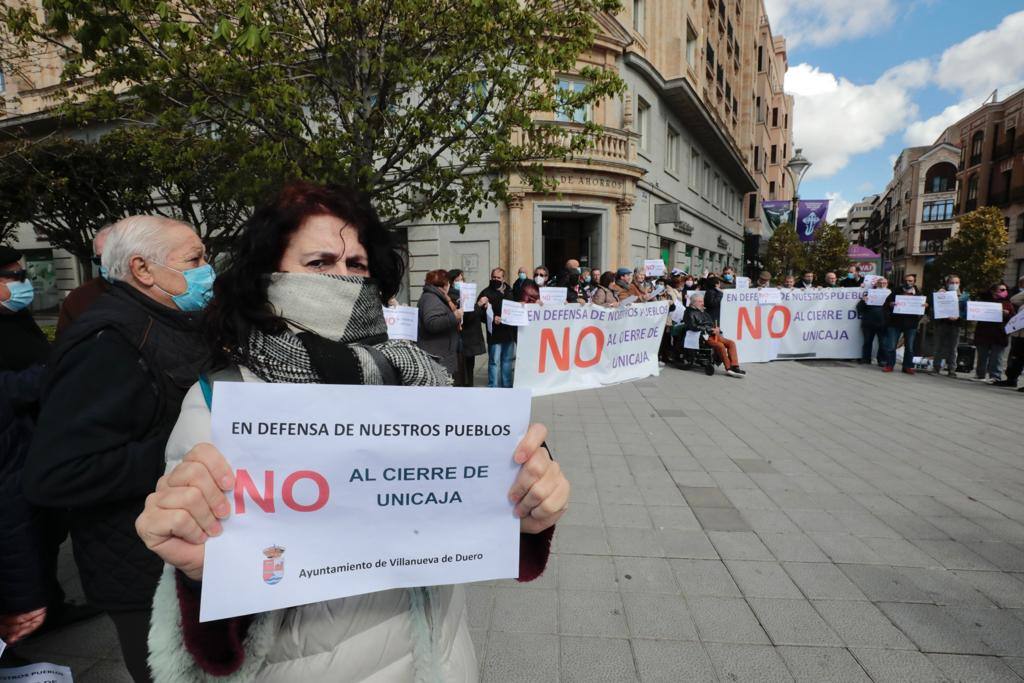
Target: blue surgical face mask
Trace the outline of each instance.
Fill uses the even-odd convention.
[[[461,282],[456,282],[452,284],[452,288],[456,291],[459,291]]]
[[[518,279],[521,281],[526,279],[526,274],[521,272],[521,273],[518,274]]]
[[[183,271],[178,270],[164,264],[159,264],[168,269],[182,274],[186,282],[186,291],[181,294],[173,295],[160,288],[166,294],[170,295],[172,300],[179,309],[186,312],[199,311],[206,307],[212,297],[212,288],[216,275],[213,267],[209,264]]]
[[[732,282],[733,280],[733,275],[729,274],[724,274],[723,277],[726,282]]]
[[[10,292],[10,298],[0,303],[2,305],[8,309],[15,312],[26,309],[34,299],[34,288],[30,280],[25,280],[20,282],[11,282],[6,284]]]
[[[856,277],[855,273],[847,273],[847,279],[855,279]]]

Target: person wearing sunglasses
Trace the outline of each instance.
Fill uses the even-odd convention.
[[[93,240],[93,255],[90,261],[98,270],[98,275],[90,279],[69,293],[61,305],[56,328],[56,333],[58,338],[87,310],[91,307],[96,300],[110,289],[106,268],[102,264],[102,254],[108,236],[113,226],[107,225],[97,232]]]
[[[1005,329],[1005,324],[1013,314],[1013,306],[1010,302],[1007,285],[1002,281],[991,286],[987,294],[981,297],[981,301],[987,301],[1001,304],[1003,315],[1003,322],[978,322],[975,329],[976,362],[975,371],[975,378],[979,380],[989,380],[995,382],[1002,380],[1003,363],[1005,352],[1009,342]]]

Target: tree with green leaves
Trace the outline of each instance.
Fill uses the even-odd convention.
[[[780,280],[785,275],[799,275],[807,266],[809,260],[808,251],[804,243],[800,241],[793,223],[783,223],[777,228],[768,242],[766,261],[766,267],[772,275]]]
[[[0,12],[0,63],[14,70],[42,46],[55,46],[66,56],[63,115],[79,125],[132,123],[201,141],[202,154],[234,162],[232,182],[246,196],[257,196],[265,178],[294,177],[347,184],[370,194],[389,227],[424,217],[464,225],[485,204],[506,198],[510,176],[519,176],[537,190],[555,189],[540,161],[574,155],[593,144],[598,125],[550,125],[556,111],[571,119],[573,112],[621,92],[623,84],[613,69],[586,67],[578,73],[587,84],[582,90],[559,88],[560,76],[576,71],[578,57],[593,46],[597,31],[596,12],[617,10],[617,0],[363,0],[354,3],[335,0],[181,0],[43,0],[43,13],[28,5],[8,4]],[[220,183],[221,168],[194,168],[196,177]],[[174,151],[168,139],[150,141],[162,151]],[[194,187],[193,179],[178,178],[176,185]]]
[[[988,206],[957,217],[958,228],[955,235],[945,241],[943,252],[936,258],[935,265],[940,277],[954,272],[960,276],[962,289],[966,291],[985,292],[995,283],[1002,279],[1005,271],[1009,238],[1003,215],[997,208]]]
[[[826,223],[816,231],[814,242],[809,242],[809,252],[807,268],[814,271],[819,280],[823,280],[824,274],[830,270],[840,274],[850,265],[849,252],[849,242],[841,230],[833,223]]]

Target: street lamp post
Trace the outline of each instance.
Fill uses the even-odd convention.
[[[799,194],[799,186],[802,179],[812,164],[807,158],[803,156],[801,148],[795,148],[793,156],[786,165],[787,171],[789,172],[793,185],[793,195],[791,213],[791,219],[795,229],[797,228],[796,224]]]

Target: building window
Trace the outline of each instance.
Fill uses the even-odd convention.
[[[770,149],[770,164],[778,164],[777,153],[777,145],[773,144]]]
[[[982,131],[978,131],[972,136],[970,165],[975,165],[981,162],[982,149],[984,134]]]
[[[564,122],[586,123],[590,118],[589,111],[589,107],[584,106],[565,110],[561,110],[556,113],[556,120]],[[571,79],[560,79],[558,86],[559,90],[566,91],[577,94],[581,93],[586,87],[586,83]]]
[[[667,128],[665,170],[674,174],[678,172],[678,159],[679,135],[670,125]]]
[[[757,120],[758,123],[763,123],[764,119],[763,113],[761,105],[761,97],[756,95],[755,100],[755,105]]]
[[[699,191],[700,186],[699,177],[701,163],[700,155],[695,148],[692,148],[690,154],[690,161],[689,184],[692,189]]]
[[[929,168],[926,174],[925,185],[925,193],[930,193],[945,192],[954,190],[955,186],[956,167],[952,163],[946,162],[941,162]]]
[[[788,157],[788,144],[784,142],[782,156],[782,161],[785,162]]]
[[[4,71],[0,68],[0,92],[4,92],[6,88],[6,83]]]
[[[755,145],[754,150],[753,161],[754,171],[761,171],[760,164],[760,147]]]
[[[977,200],[979,179],[977,174],[973,174],[968,180],[967,191],[967,196],[964,209],[967,212],[973,211],[977,206]]]
[[[721,208],[723,201],[721,179],[718,173],[714,173],[713,198],[713,204],[717,207]]]
[[[772,109],[772,127],[778,127],[779,123],[779,111],[777,107]]]
[[[703,174],[702,178],[703,182],[703,195],[706,199],[710,199],[710,192],[711,172],[709,164],[705,162],[703,165]]]
[[[706,58],[707,64],[709,69],[713,69],[715,62],[715,52],[711,45],[710,41],[706,41]]]
[[[698,37],[693,27],[687,22],[686,47],[686,57],[688,64],[692,67],[696,66],[697,52],[696,54]]]
[[[781,187],[784,189],[786,185],[786,173],[782,173],[784,174],[781,174]]]
[[[757,48],[757,68],[758,72],[764,71],[763,51],[763,47],[759,45]]]
[[[1017,221],[1018,225],[1016,233],[1016,242],[1020,243],[1024,242],[1024,214],[1020,214]]]
[[[788,121],[788,113],[784,115],[784,128],[787,129],[789,128]]]
[[[640,137],[640,147],[645,150],[649,149],[650,127],[650,106],[643,98],[637,97],[637,131]]]
[[[775,181],[769,181],[769,199],[775,199],[776,195],[776,186]]]
[[[751,219],[755,219],[757,216],[757,211],[758,197],[757,193],[752,193],[749,195],[748,218]]]
[[[923,206],[922,222],[932,222],[947,221],[952,219],[954,211],[953,207],[954,201],[951,199],[948,200],[931,202],[925,202]]]
[[[645,14],[644,0],[633,0],[633,29],[642,36],[644,34]]]

